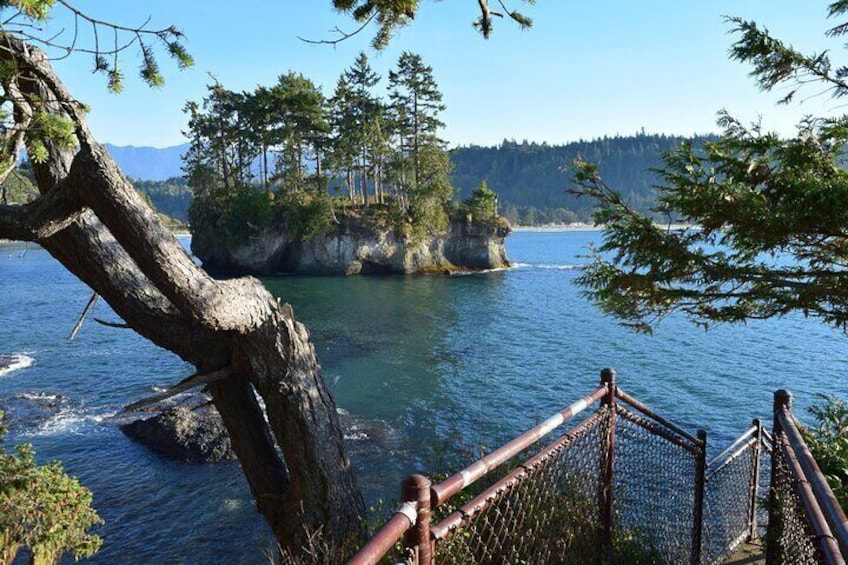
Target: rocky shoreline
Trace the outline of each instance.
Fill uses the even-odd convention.
[[[192,239],[192,251],[209,271],[220,273],[270,275],[285,273],[329,275],[385,274],[404,274],[495,269],[510,266],[504,247],[504,241],[511,231],[509,224],[503,219],[493,222],[477,222],[464,219],[452,220],[444,233],[417,237],[406,237],[389,228],[375,228],[356,218],[345,218],[327,234],[319,234],[305,240],[294,238],[280,229],[270,229],[252,236],[248,241],[234,244],[224,233],[194,233]]]

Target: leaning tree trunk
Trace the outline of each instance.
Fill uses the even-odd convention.
[[[24,206],[0,206],[0,238],[37,242],[109,303],[133,330],[196,366],[198,373],[215,376],[210,388],[258,507],[284,549],[298,551],[306,535],[320,530],[330,545],[343,543],[359,533],[363,502],[345,452],[336,406],[322,378],[321,368],[304,326],[254,278],[217,281],[198,268],[118,169],[106,151],[93,138],[86,125],[83,106],[70,96],[51,68],[43,52],[0,31],[0,62],[18,70],[3,83],[6,99],[13,104],[16,123],[24,128],[38,111],[72,121],[79,147],[69,148],[45,138],[49,159],[33,165],[41,197]]]

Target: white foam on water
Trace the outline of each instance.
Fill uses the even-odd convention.
[[[0,355],[0,377],[11,373],[15,371],[27,368],[31,366],[35,363],[35,359],[33,357],[23,354],[14,354],[10,355]]]
[[[559,270],[566,271],[579,270],[583,269],[583,265],[578,265],[564,264],[560,265],[554,264],[539,264],[534,266],[535,268],[545,270]]]
[[[35,430],[25,435],[42,437],[66,434],[82,434],[86,428],[93,426],[99,426],[105,421],[116,416],[119,412],[116,410],[94,413],[86,413],[85,410],[70,408],[63,408],[58,412],[43,423]]]
[[[43,401],[54,402],[58,402],[65,398],[60,395],[41,392],[23,392],[21,393],[16,393],[14,397],[30,401],[38,402]]]

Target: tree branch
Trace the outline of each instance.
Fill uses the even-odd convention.
[[[226,368],[203,374],[194,374],[183,380],[159,394],[144,398],[130,404],[123,408],[123,412],[135,411],[144,406],[155,403],[160,402],[192,388],[221,380],[232,376],[232,371],[228,366]]]

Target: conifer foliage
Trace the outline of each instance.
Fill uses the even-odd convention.
[[[843,166],[848,135],[848,115],[802,120],[794,137],[782,138],[756,124],[748,126],[722,111],[719,122],[724,134],[699,148],[688,143],[667,154],[658,173],[661,177],[660,207],[699,227],[673,231],[653,224],[648,218],[632,209],[617,192],[608,187],[593,164],[577,162],[576,177],[583,191],[601,204],[595,220],[606,225],[604,242],[579,280],[588,295],[605,311],[638,330],[650,331],[653,323],[672,312],[683,312],[700,325],[784,316],[792,311],[815,317],[835,326],[848,329],[848,173]],[[763,90],[789,84],[791,91],[783,100],[788,103],[799,88],[818,89],[839,98],[848,93],[844,83],[848,68],[835,66],[827,54],[805,55],[774,38],[755,23],[730,18],[737,40],[730,51],[734,58],[753,65],[752,75]],[[836,2],[830,6],[830,17],[848,12],[848,2]],[[828,35],[843,35],[847,29],[845,24],[831,28]]]
[[[199,232],[222,228],[239,241],[259,230],[283,224],[289,232],[304,239],[331,228],[339,213],[362,213],[371,207],[407,226],[404,231],[433,232],[445,229],[453,192],[449,179],[450,161],[438,133],[444,125],[438,117],[445,107],[431,68],[417,55],[405,51],[388,77],[389,97],[383,100],[376,91],[382,77],[373,70],[365,53],[360,53],[351,67],[342,73],[329,100],[311,80],[293,72],[282,75],[276,85],[238,94],[218,84],[210,85],[206,99],[186,104],[191,145],[185,159],[185,170],[194,194],[190,215],[192,227]],[[344,198],[331,199],[330,193],[344,194]]]

